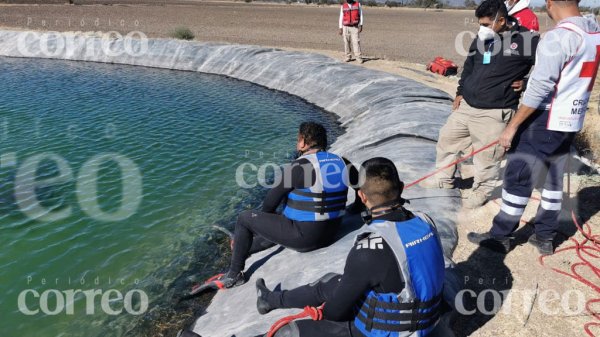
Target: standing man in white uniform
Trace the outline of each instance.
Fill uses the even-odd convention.
[[[471,242],[502,252],[509,252],[511,235],[518,227],[522,215],[537,182],[543,182],[542,199],[534,221],[535,233],[528,240],[545,256],[554,252],[553,241],[559,224],[558,219],[562,207],[564,171],[573,139],[582,128],[585,115],[600,63],[600,29],[595,20],[582,17],[576,0],[547,0],[547,13],[558,25],[543,37],[538,46],[536,63],[519,109],[500,137],[500,144],[509,150],[503,189],[501,210],[494,219],[490,233],[469,233],[468,238]]]

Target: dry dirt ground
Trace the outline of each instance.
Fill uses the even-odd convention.
[[[342,46],[341,39],[337,34],[339,6],[318,6],[248,3],[241,2],[204,2],[194,5],[108,5],[86,6],[52,5],[8,5],[0,7],[0,26],[56,30],[100,30],[104,31],[117,30],[124,33],[134,30],[140,30],[152,37],[167,36],[177,27],[186,26],[194,32],[197,40],[226,42],[335,51],[339,51]],[[422,63],[440,54],[462,63],[462,59],[453,44],[460,31],[475,31],[474,11],[441,11],[414,9],[365,8],[365,17],[362,43],[366,54],[373,57]],[[541,20],[543,27],[551,24]],[[465,37],[464,43],[471,42]],[[129,0],[128,2],[146,2]],[[77,1],[83,3],[93,1]]]
[[[125,33],[136,29],[152,37],[168,37],[176,27],[185,26],[194,32],[197,40],[264,45],[324,54],[341,60],[341,40],[337,33],[338,7],[327,7],[230,2],[173,1],[178,5],[160,5],[161,1],[147,1],[129,0],[130,5],[92,6],[48,5],[0,5],[0,27],[19,29],[106,31],[115,30]],[[496,200],[479,209],[461,211],[458,218],[459,244],[453,258],[466,277],[463,285],[479,294],[488,290],[483,310],[492,310],[494,305],[494,291],[513,294],[508,299],[501,296],[502,309],[498,314],[482,314],[458,316],[454,326],[457,336],[495,336],[544,337],[585,336],[584,325],[595,320],[583,307],[586,301],[600,298],[591,286],[555,272],[552,267],[569,273],[571,267],[580,261],[573,250],[564,251],[546,259],[545,267],[540,264],[538,253],[525,242],[532,228],[524,224],[517,234],[517,246],[509,255],[504,256],[479,249],[465,239],[469,231],[486,231],[499,208]],[[460,64],[464,60],[455,47],[456,36],[463,31],[474,31],[473,11],[365,8],[365,30],[362,36],[364,51],[371,59],[363,66],[408,77],[453,94],[456,88],[457,78],[446,78],[425,72],[425,63],[437,55],[448,57]],[[600,234],[600,178],[583,169],[572,176],[571,197],[575,199],[574,209],[581,219],[591,225],[596,235]],[[598,110],[600,87],[597,83],[586,122],[584,137],[580,137],[579,145],[585,156],[592,159],[600,157],[600,114]],[[568,213],[564,211],[560,238],[563,242],[558,249],[574,246],[567,238],[583,241],[583,234],[577,233]],[[581,266],[577,270],[593,285],[600,286],[600,276]],[[528,220],[534,215],[537,202],[533,202],[523,219]],[[472,174],[470,165],[463,165],[462,172],[467,181]],[[542,30],[547,29],[552,24],[540,13]],[[597,269],[600,261],[584,254]],[[467,310],[477,307],[476,299],[470,299]],[[600,327],[591,326],[591,332],[600,337]],[[591,307],[600,312],[600,302]],[[152,5],[138,5],[144,1]],[[467,38],[461,44],[466,47]]]

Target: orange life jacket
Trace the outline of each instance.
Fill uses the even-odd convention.
[[[355,1],[355,2],[351,4],[347,3],[347,2],[342,5],[343,11],[343,25],[346,26],[355,26],[359,24],[360,22],[360,5],[358,1]]]

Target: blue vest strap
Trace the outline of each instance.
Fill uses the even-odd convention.
[[[420,321],[417,319],[411,321],[411,323],[399,324],[390,324],[378,322],[371,320],[369,320],[362,315],[359,314],[357,317],[361,322],[365,324],[365,328],[369,331],[373,330],[373,329],[382,331],[393,332],[412,332],[420,330],[425,330],[429,328],[434,325],[437,321],[439,317],[439,311],[436,311],[434,315],[429,319]]]
[[[441,293],[428,301],[424,302],[417,301],[409,303],[394,303],[379,301],[373,296],[369,296],[363,305],[357,317],[365,326],[366,331],[370,331],[374,329],[379,330],[394,332],[414,331],[427,329],[435,323],[439,317],[440,311],[439,305],[442,299]],[[402,324],[390,324],[384,323],[381,321],[410,322]],[[410,310],[412,312],[399,312],[398,311],[406,311]],[[377,309],[382,309],[386,311],[375,310]],[[366,313],[363,316],[362,312]]]
[[[288,199],[286,206],[299,210],[322,214],[344,210],[345,209],[346,199],[341,199],[326,201],[303,201]]]
[[[428,335],[439,321],[442,303],[444,265],[442,249],[433,226],[419,217],[408,220],[395,222],[376,220],[370,226],[371,232],[380,235],[388,244],[396,257],[399,268],[405,282],[405,288],[399,293],[380,293],[370,290],[362,302],[355,318],[355,326],[367,337],[395,336],[400,337],[412,336],[416,331],[421,336]]]
[[[380,301],[376,301],[375,305],[379,308],[386,310],[390,310],[403,311],[416,309],[419,310],[430,309],[438,304],[443,299],[442,292],[430,300],[423,302],[417,301],[409,303],[395,303]],[[374,297],[369,297],[375,299]],[[364,303],[367,305],[369,303]]]
[[[318,193],[311,192],[305,191],[298,189],[297,189],[292,192],[295,194],[302,196],[314,198],[324,198],[343,197],[347,197],[347,190],[340,191],[336,192],[329,192],[325,191]]]
[[[347,176],[347,168],[343,159],[335,154],[322,151],[314,154],[306,155],[302,157],[309,161],[315,170],[315,181],[312,187],[294,189],[289,193],[283,213],[288,219],[299,221],[326,221],[340,218],[344,215],[347,198],[348,189]]]

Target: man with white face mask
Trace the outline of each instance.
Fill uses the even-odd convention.
[[[476,15],[479,20],[480,28],[469,50],[469,55],[465,61],[454,104],[452,113],[440,131],[437,147],[436,168],[447,167],[470,148],[480,149],[498,139],[519,103],[523,79],[529,72],[534,63],[536,47],[540,36],[514,22],[510,22],[506,6],[499,0],[487,0],[482,2],[476,10]],[[476,208],[486,203],[496,186],[499,176],[500,162],[504,152],[501,146],[494,146],[474,156],[473,161],[475,169],[473,192],[462,204],[468,208]],[[458,169],[454,166],[444,170],[431,179],[425,181],[419,185],[426,188],[453,188],[457,186],[455,174]]]
[[[514,17],[518,21],[520,25],[530,30],[535,31],[539,31],[539,22],[538,18],[534,12],[529,8],[530,0],[506,0],[505,4],[508,10],[508,15]]]
[[[512,234],[516,231],[534,188],[541,189],[541,199],[534,221],[535,233],[527,240],[543,255],[551,255],[554,251],[554,241],[559,225],[559,218],[562,208],[564,173],[573,140],[582,127],[600,64],[600,27],[594,18],[582,17],[577,0],[546,0],[547,15],[558,24],[546,33],[539,46],[536,66],[533,71],[520,108],[500,137],[500,145],[509,149],[503,185],[501,209],[494,219],[490,231],[485,233],[468,233],[468,240],[478,245],[505,253],[511,249]]]

